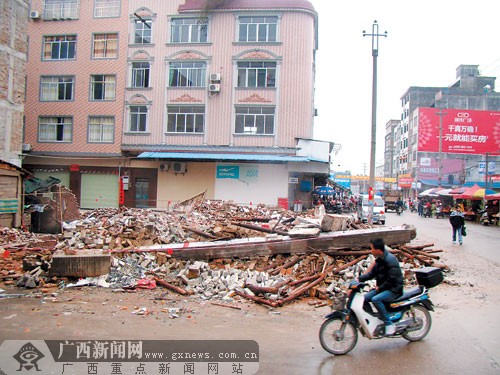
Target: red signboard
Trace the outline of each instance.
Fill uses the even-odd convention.
[[[125,203],[125,197],[124,186],[122,178],[119,178],[119,204],[122,205]]]
[[[500,155],[500,112],[473,110],[445,109],[441,110],[443,114],[438,116],[439,110],[435,108],[419,108],[418,151],[429,152],[439,152],[439,131],[440,117],[442,117],[442,153],[474,154],[483,155],[487,153],[491,155]]]
[[[399,176],[398,179],[398,186],[401,188],[411,188],[412,184],[414,180],[413,177],[403,177]]]

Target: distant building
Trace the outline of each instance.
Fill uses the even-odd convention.
[[[386,124],[385,165],[384,173],[397,177],[402,176],[413,181],[412,187],[404,186],[409,190],[421,189],[440,186],[445,187],[478,184],[483,186],[488,182],[489,187],[500,187],[500,183],[486,178],[484,165],[487,159],[489,168],[488,175],[500,173],[500,143],[498,136],[500,127],[500,108],[500,94],[495,92],[495,77],[486,77],[479,75],[478,65],[460,65],[457,69],[457,80],[448,87],[410,87],[401,98],[402,112],[400,121],[392,120]],[[467,122],[461,117],[467,117]],[[466,130],[465,125],[470,125]]]
[[[386,124],[385,140],[384,159],[383,173],[383,177],[394,177],[394,171],[396,168],[395,161],[398,160],[394,155],[399,155],[400,142],[396,142],[401,138],[395,133],[397,128],[399,130],[400,120],[389,120]]]
[[[328,175],[332,143],[312,139],[315,110],[313,101],[317,42],[317,14],[308,0],[242,0],[222,1],[172,0],[147,3],[137,0],[50,1],[32,0],[29,28],[30,51],[28,65],[28,86],[26,122],[26,142],[32,148],[25,156],[25,165],[39,177],[55,176],[79,196],[81,208],[130,206],[167,208],[173,203],[206,191],[207,198],[230,200],[240,203],[263,203],[293,206],[293,200],[307,198],[316,177]]]

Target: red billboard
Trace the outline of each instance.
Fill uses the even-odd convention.
[[[473,110],[447,109],[442,109],[443,115],[438,115],[439,110],[435,108],[419,108],[418,151],[429,152],[439,152],[439,129],[440,117],[442,117],[442,152],[447,153],[470,154],[477,154],[482,155],[489,153],[492,155],[500,155],[500,112]]]

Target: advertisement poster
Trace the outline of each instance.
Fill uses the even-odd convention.
[[[418,162],[418,166],[417,175],[419,180],[434,180],[438,179],[439,175],[439,164],[437,158],[427,157],[420,157]],[[460,175],[464,173],[464,161],[459,159],[446,159],[442,161],[442,175],[443,181],[449,181],[449,183],[458,183],[458,179]]]
[[[500,155],[500,112],[474,110],[442,109],[442,115],[438,115],[439,110],[435,108],[419,108],[418,151],[425,152],[439,152],[439,139],[440,117],[442,117],[442,127],[441,136],[443,153],[452,153],[482,155],[488,153],[491,155]]]

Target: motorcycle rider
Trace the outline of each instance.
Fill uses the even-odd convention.
[[[400,196],[396,202],[395,201],[396,209],[400,214],[403,211],[404,203],[401,197]]]
[[[370,247],[372,254],[376,259],[367,272],[359,276],[358,279],[361,282],[375,278],[377,284],[376,288],[365,294],[365,301],[373,303],[380,314],[385,326],[385,335],[390,335],[394,334],[396,329],[394,324],[390,320],[384,304],[393,301],[402,295],[403,291],[403,275],[397,258],[385,248],[385,244],[382,238],[371,239]]]

